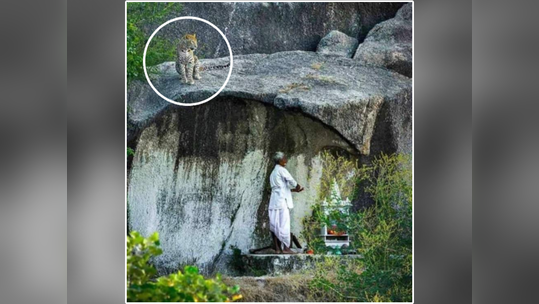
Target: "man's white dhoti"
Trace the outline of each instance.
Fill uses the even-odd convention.
[[[274,233],[281,243],[287,247],[290,247],[290,218],[289,209],[285,207],[280,209],[270,209],[269,211],[270,227],[270,231]],[[282,247],[281,245],[281,249],[285,249]]]
[[[287,169],[277,164],[272,172],[270,176],[270,183],[272,190],[268,209],[269,213],[270,227],[270,231],[273,232],[283,245],[289,248],[291,239],[290,232],[290,209],[294,208],[292,199],[291,190],[297,186],[297,183],[290,174]]]

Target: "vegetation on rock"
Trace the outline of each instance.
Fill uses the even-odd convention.
[[[239,293],[239,286],[228,287],[221,279],[221,277],[218,273],[215,279],[206,279],[199,273],[197,268],[193,266],[185,266],[183,272],[179,271],[176,273],[156,278],[157,271],[150,261],[153,257],[162,254],[157,231],[147,239],[134,230],[127,238],[127,300],[131,302],[227,302],[239,300],[243,297]]]
[[[127,157],[132,156],[134,156],[135,152],[134,151],[131,147],[127,147],[126,151],[127,155]]]
[[[182,5],[177,3],[149,2],[129,2],[127,5],[127,52],[126,56],[127,60],[127,77],[128,81],[136,79],[144,79],[143,62],[143,55],[144,49],[150,35],[143,28],[150,25],[162,23],[175,14],[181,13]],[[171,41],[155,36],[147,50],[146,59],[147,66],[153,66],[166,61],[173,61],[175,57],[175,46]]]
[[[307,243],[308,248],[313,249],[315,254],[323,254],[334,250],[325,246],[325,242],[319,237],[322,222],[329,227],[334,224],[337,226],[337,230],[344,231],[348,229],[348,215],[342,213],[339,209],[335,209],[327,214],[322,211],[322,201],[332,201],[341,202],[343,198],[351,198],[355,196],[357,181],[357,176],[360,170],[357,160],[338,154],[333,154],[328,151],[326,151],[321,154],[322,165],[323,169],[317,196],[317,203],[312,206],[312,216],[307,217],[302,220],[303,228],[301,235]],[[340,195],[333,193],[335,184],[339,186]]]
[[[349,221],[349,233],[352,243],[362,257],[357,263],[330,265],[321,264],[316,266],[315,277],[311,283],[312,288],[324,290],[338,301],[361,301],[406,302],[412,300],[412,179],[409,155],[386,155],[382,154],[368,166],[364,166],[358,171],[357,180],[366,184],[366,192],[371,196],[375,203],[372,207],[351,214]]]

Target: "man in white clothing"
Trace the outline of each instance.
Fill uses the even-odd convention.
[[[300,192],[304,190],[294,179],[285,167],[287,163],[287,159],[283,152],[276,152],[273,158],[276,165],[270,176],[271,194],[269,206],[269,212],[270,228],[277,250],[283,253],[294,254],[290,247],[291,238],[294,237],[290,232],[290,213],[289,209],[293,209],[293,204],[291,192]],[[294,239],[294,243],[298,244],[297,239]]]

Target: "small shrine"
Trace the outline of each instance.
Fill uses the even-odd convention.
[[[335,179],[332,184],[332,189],[329,198],[329,202],[327,199],[323,201],[321,205],[322,211],[329,220],[329,223],[322,223],[321,231],[320,235],[324,241],[326,246],[335,247],[340,247],[344,245],[349,246],[350,242],[347,227],[347,220],[352,204],[348,198],[342,199],[339,187]]]

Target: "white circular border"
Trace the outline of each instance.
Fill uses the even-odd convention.
[[[159,26],[152,34],[149,38],[146,44],[143,55],[143,67],[146,78],[153,91],[161,97],[171,103],[182,106],[194,106],[202,104],[207,102],[216,97],[226,86],[230,78],[232,72],[233,66],[233,59],[232,50],[229,41],[220,29],[210,22],[204,19],[196,17],[192,17],[179,17],[171,19]],[[230,61],[230,65],[228,75],[222,87],[213,95],[207,99],[199,102],[193,103],[184,103],[178,102],[168,98],[163,95],[155,88],[150,79],[147,72],[146,63],[146,55],[148,47],[151,41],[157,32],[162,28],[168,24],[175,21],[182,20],[187,20],[185,19],[195,20],[203,22],[208,24],[218,31],[225,41],[227,45],[229,51]]]

